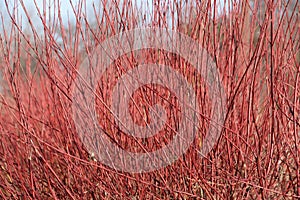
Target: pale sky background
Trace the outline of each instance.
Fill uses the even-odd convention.
[[[61,13],[64,24],[67,24],[68,20],[74,24],[75,22],[75,18],[70,2],[71,1],[76,8],[76,5],[81,1],[79,0],[60,0],[61,9]],[[34,4],[34,0],[23,0],[24,3],[30,14],[32,14],[31,19],[36,25],[37,27],[41,26],[41,24],[39,18],[38,18],[36,9]],[[96,8],[99,8],[101,4],[101,0],[86,0],[87,17],[90,19],[93,15],[93,5],[94,3]],[[143,7],[143,11],[148,10],[145,12],[147,12],[151,11],[152,7],[152,1],[154,0],[132,0],[133,4],[137,5],[138,8]],[[3,15],[3,17],[5,21],[9,21],[10,20],[8,15],[7,14],[5,4],[5,0],[0,0],[0,11]],[[47,13],[48,15],[48,6],[50,6],[52,15],[53,15],[54,11],[54,1],[57,2],[57,0],[46,0]],[[218,14],[222,13],[224,5],[224,2],[230,0],[216,0],[218,7]],[[25,15],[21,6],[18,2],[18,8],[21,13],[24,22],[26,22],[27,21]],[[12,9],[14,5],[14,1],[19,2],[19,1],[20,0],[8,0],[10,9]],[[43,5],[43,1],[45,0],[36,0],[38,6],[42,11]],[[228,3],[225,3],[226,4],[226,8],[228,8]],[[214,0],[211,0],[213,5]],[[1,31],[2,29],[2,24],[0,30]],[[148,1],[148,4],[145,3]],[[199,0],[194,0],[197,1]],[[90,12],[90,17],[89,15]]]

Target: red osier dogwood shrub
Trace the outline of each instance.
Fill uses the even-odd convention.
[[[0,34],[0,65],[2,77],[2,88],[0,114],[0,196],[4,199],[117,199],[121,198],[136,199],[186,199],[194,197],[206,199],[293,199],[300,198],[300,49],[299,37],[300,33],[299,4],[297,0],[256,0],[234,1],[225,4],[223,15],[218,15],[217,1],[162,1],[156,0],[143,4],[147,11],[142,15],[134,1],[109,1],[103,0],[89,12],[94,20],[88,20],[86,7],[87,3],[83,0],[74,6],[70,0],[77,23],[63,25],[59,0],[53,0],[52,11],[45,0],[42,8],[37,6],[33,13],[38,15],[42,28],[37,28],[31,19],[32,12],[24,5],[23,0],[15,1],[4,0],[1,15],[2,32]],[[210,153],[203,158],[199,157],[198,152],[210,122],[210,113],[214,106],[203,81],[191,65],[177,55],[164,51],[152,49],[145,49],[125,55],[114,61],[113,65],[106,71],[104,77],[99,77],[99,83],[106,86],[102,91],[98,90],[95,102],[99,123],[115,143],[128,151],[137,152],[151,152],[167,144],[174,137],[178,115],[184,108],[178,109],[178,101],[173,93],[158,85],[147,85],[135,92],[129,105],[130,114],[136,124],[144,125],[151,120],[147,109],[157,103],[163,106],[168,117],[167,126],[148,141],[141,139],[137,140],[120,131],[107,107],[112,88],[120,76],[128,70],[145,61],[169,65],[185,76],[196,92],[200,105],[199,131],[188,151],[175,162],[167,167],[146,173],[123,173],[98,162],[94,155],[88,152],[77,134],[72,113],[72,94],[75,79],[79,76],[78,67],[85,58],[91,54],[98,44],[121,32],[139,27],[158,27],[178,31],[191,37],[205,49],[213,59],[219,72],[227,97],[225,122],[222,126],[222,134]],[[141,55],[140,60],[133,58],[135,53]]]

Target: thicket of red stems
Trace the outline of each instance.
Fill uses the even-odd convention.
[[[70,1],[77,22],[63,25],[60,7],[58,1],[53,1],[51,15],[49,6],[44,1],[44,7],[29,11],[22,1],[4,1],[6,13],[2,11],[2,31],[0,35],[0,65],[3,78],[2,83],[0,126],[0,196],[4,199],[108,199],[116,198],[141,199],[153,197],[153,199],[172,198],[187,199],[193,197],[209,199],[292,199],[300,198],[299,148],[300,118],[300,82],[299,5],[298,1],[258,1],[238,1],[227,4],[222,16],[217,14],[216,4],[209,1],[152,1],[143,5],[147,13],[142,15],[133,1],[110,1],[102,0],[92,11],[84,9],[88,2],[82,1],[74,6]],[[226,103],[227,113],[221,136],[211,152],[204,158],[200,158],[197,153],[203,137],[200,132],[186,154],[168,167],[147,173],[135,174],[118,172],[98,162],[87,151],[77,135],[72,115],[72,90],[78,67],[85,57],[100,43],[109,37],[124,31],[139,27],[157,27],[173,29],[190,36],[207,50],[216,63],[228,98]],[[200,124],[201,130],[205,131],[209,123],[209,112],[212,108],[204,87],[198,76],[191,74],[193,67],[165,52],[144,49],[143,56],[175,67],[190,80],[202,105]],[[128,150],[135,151],[135,141],[119,134],[109,116],[105,117],[106,110],[99,109],[102,125],[111,131],[112,136]],[[149,106],[149,95],[154,95],[153,89],[162,94],[169,92],[158,86],[136,92],[136,101]],[[167,135],[160,134],[158,139],[145,144],[149,151],[161,147],[164,143],[169,141],[172,131],[166,129]],[[42,27],[38,29],[35,22],[31,21],[32,14],[37,14]],[[135,61],[129,54],[126,59],[127,66],[132,66]],[[112,76],[112,82],[117,80],[115,68],[106,74]],[[86,16],[88,11],[94,20],[88,20]],[[108,83],[107,96],[112,88]],[[132,108],[132,115],[139,119]],[[26,17],[20,18],[23,11]],[[168,105],[177,101],[170,101]]]

